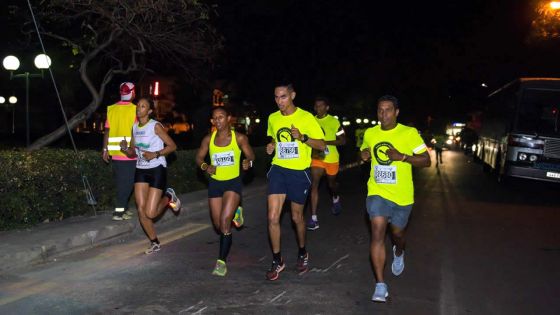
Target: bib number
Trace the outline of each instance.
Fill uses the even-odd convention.
[[[234,160],[234,152],[232,151],[228,151],[224,152],[221,152],[213,154],[213,162],[212,164],[216,166],[229,166],[234,165],[235,161]]]
[[[278,142],[277,145],[278,158],[281,159],[294,159],[299,158],[299,150],[298,143],[296,142]]]
[[[386,165],[375,165],[374,170],[374,179],[376,183],[381,184],[395,184],[397,183],[396,172],[396,166]]]

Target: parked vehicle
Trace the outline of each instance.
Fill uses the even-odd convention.
[[[545,181],[560,182],[560,144],[559,121],[560,95],[560,78],[520,78],[507,84],[490,94],[486,100],[482,114],[478,140],[476,148],[475,157],[481,160],[486,170],[493,170],[501,180],[511,176]]]

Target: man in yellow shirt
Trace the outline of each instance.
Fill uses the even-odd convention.
[[[336,145],[344,145],[346,141],[345,132],[337,118],[331,116],[328,112],[330,107],[329,100],[324,97],[316,97],[314,107],[316,114],[316,119],[323,131],[325,136],[325,143],[328,148],[324,151],[313,150],[311,166],[312,183],[311,190],[311,217],[307,224],[307,230],[315,230],[319,228],[317,212],[319,193],[319,184],[322,176],[326,173],[327,180],[332,199],[332,213],[336,215],[340,214],[341,208],[340,197],[337,192],[337,187],[336,179],[339,169],[339,155]]]
[[[397,117],[399,113],[399,104],[396,96],[386,95],[378,99],[377,110],[379,125],[367,130],[361,147],[361,156],[364,161],[371,159],[371,170],[368,182],[368,196],[366,200],[366,205],[370,220],[371,230],[370,254],[376,280],[376,285],[372,300],[376,302],[385,302],[388,295],[388,289],[384,279],[383,272],[386,258],[385,247],[385,235],[388,224],[394,242],[393,251],[392,273],[396,276],[400,275],[404,269],[405,230],[414,200],[414,190],[412,176],[412,167],[429,167],[431,162],[426,146],[418,131],[414,128],[397,123]]]
[[[296,267],[297,271],[302,274],[308,271],[308,264],[309,256],[305,247],[305,222],[303,214],[304,205],[306,201],[311,183],[310,176],[311,153],[313,149],[324,151],[326,146],[323,140],[323,132],[312,114],[296,106],[293,102],[296,94],[291,83],[284,82],[276,85],[274,92],[275,98],[279,111],[272,113],[268,119],[268,128],[267,135],[272,138],[271,142],[266,146],[266,150],[269,155],[274,154],[271,167],[267,175],[268,179],[268,226],[269,236],[273,253],[273,260],[271,268],[266,274],[267,279],[273,281],[279,279],[279,273],[285,269],[285,265],[281,255],[280,232],[281,234],[280,218],[284,201],[288,198],[291,202],[291,208],[292,220],[296,227],[298,247],[298,255]]]

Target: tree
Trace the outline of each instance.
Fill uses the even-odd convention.
[[[211,23],[211,19],[215,8],[197,0],[53,0],[38,2],[33,8],[39,27],[39,32],[45,36],[61,42],[66,47],[71,49],[72,53],[80,58],[79,72],[81,80],[91,94],[92,100],[88,105],[68,120],[68,128],[64,125],[33,142],[27,150],[35,150],[47,145],[58,139],[75,126],[92,115],[102,103],[106,87],[116,75],[141,71],[155,67],[159,69],[173,67],[182,69],[186,77],[192,81],[196,81],[203,66],[211,65],[222,47],[223,40]],[[34,23],[28,23],[34,28]]]

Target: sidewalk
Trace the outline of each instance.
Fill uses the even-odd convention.
[[[111,211],[92,217],[76,217],[57,222],[45,223],[29,229],[0,232],[0,273],[41,263],[52,261],[55,257],[89,249],[104,243],[136,233],[143,233],[136,213],[131,220],[121,221],[112,221]],[[178,195],[182,202],[181,214],[176,215],[171,211],[166,211],[157,223],[159,228],[165,227],[166,223],[181,221],[188,221],[190,213],[207,211],[207,189]],[[253,182],[244,187],[243,195],[246,196],[253,193],[260,193],[265,186],[265,178],[255,178]]]

